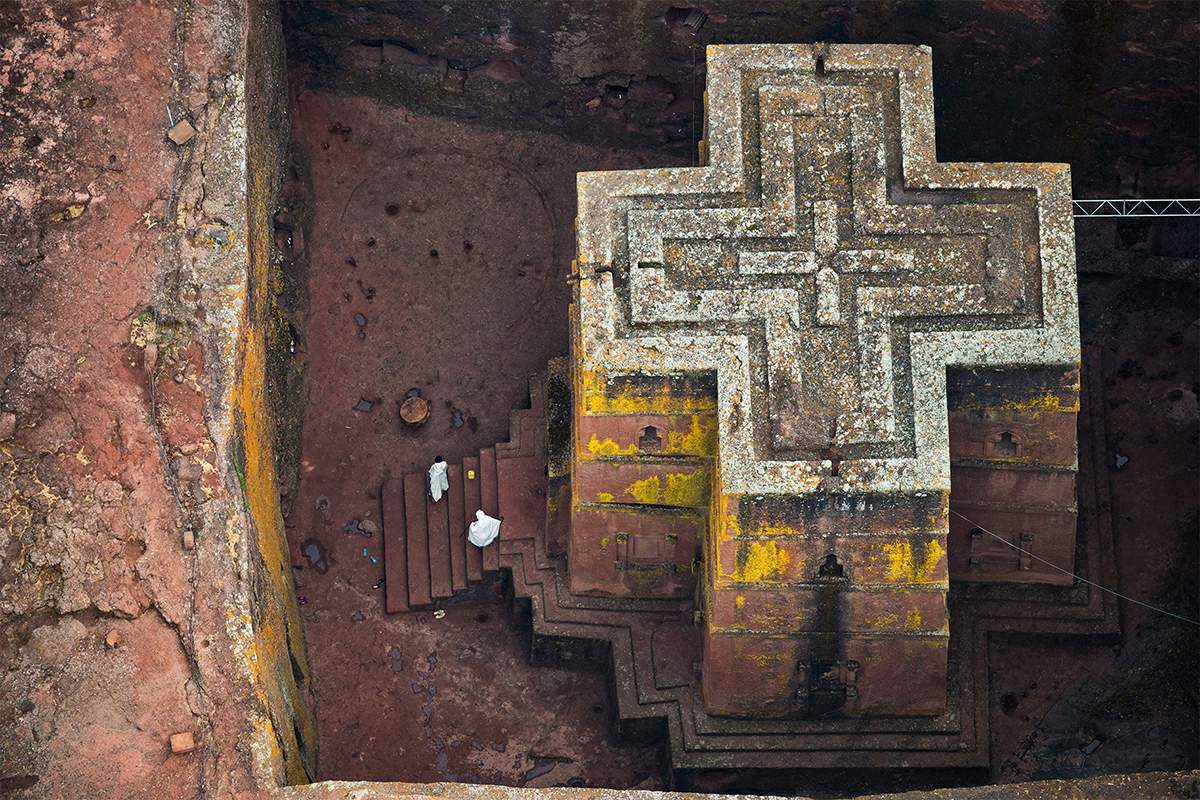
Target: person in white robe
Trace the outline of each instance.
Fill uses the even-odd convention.
[[[429,479],[429,493],[434,503],[438,502],[449,487],[447,472],[448,466],[442,457],[438,455],[428,471]]]
[[[501,521],[488,515],[483,510],[477,510],[475,521],[471,522],[468,531],[468,540],[474,545],[481,548],[488,546],[498,537]]]

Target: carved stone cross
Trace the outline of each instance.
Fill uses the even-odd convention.
[[[815,274],[815,323],[824,326],[838,325],[841,321],[840,276],[845,273],[872,273],[911,272],[914,266],[911,253],[872,249],[838,251],[837,208],[835,202],[824,200],[813,204],[813,238],[816,250],[807,252],[783,251],[747,251],[739,254],[739,270],[746,274],[780,275],[791,274]]]

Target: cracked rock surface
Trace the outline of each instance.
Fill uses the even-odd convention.
[[[195,8],[203,23],[173,3],[112,2],[104,4],[7,4],[0,11],[0,122],[7,134],[0,144],[0,420],[0,795],[19,788],[29,797],[187,797],[210,788],[203,754],[170,755],[170,735],[189,731],[201,745],[209,743],[214,720],[205,656],[223,647],[219,617],[195,606],[199,555],[184,551],[181,533],[220,515],[225,491],[206,418],[204,319],[194,253],[226,210],[205,187],[206,131],[227,108],[228,34],[229,9]],[[185,147],[166,138],[167,127],[185,115],[199,132]]]

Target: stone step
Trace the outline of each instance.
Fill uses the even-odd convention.
[[[468,546],[466,539],[463,499],[463,469],[461,465],[453,464],[448,467],[449,488],[443,501],[447,503],[448,525],[448,532],[450,547],[452,586],[456,592],[467,588],[466,550]]]
[[[449,497],[444,496],[436,503],[426,494],[426,513],[429,556],[430,584],[432,598],[444,598],[453,595],[451,552],[448,518]],[[428,483],[428,476],[424,474],[423,479]]]
[[[406,530],[403,479],[390,477],[382,486],[382,523],[383,553],[385,572],[385,607],[387,614],[409,611]]]
[[[504,538],[534,538],[535,532],[544,527],[546,510],[546,482],[544,457],[535,455],[496,459],[498,509],[503,517],[502,533]]]
[[[427,493],[426,488],[426,476],[420,473],[409,473],[403,477],[408,585],[408,602],[410,607],[426,605],[432,602],[429,562],[429,547],[426,514]]]
[[[545,375],[530,379],[530,408],[515,410],[510,417],[509,441],[481,450],[478,456],[465,458],[462,463],[447,466],[449,488],[437,504],[428,495],[428,473],[418,471],[386,481],[382,496],[383,505],[386,608],[389,613],[413,610],[454,595],[501,567],[501,549],[499,540],[483,550],[468,543],[466,533],[478,510],[505,521],[502,533],[521,538],[536,537],[544,523],[545,512],[547,396]]]
[[[496,448],[490,447],[480,450],[478,477],[479,475],[481,509],[488,515],[495,518],[500,518],[498,494],[496,459]],[[499,569],[499,553],[498,542],[494,542],[483,549],[483,568],[485,572],[495,571]],[[500,534],[503,535],[503,526]]]
[[[509,432],[509,441],[498,443],[495,447],[498,458],[522,455],[531,456],[545,452],[546,418],[546,377],[544,373],[540,373],[529,380],[531,408],[514,410],[510,413]]]
[[[475,518],[476,511],[482,508],[481,502],[479,457],[466,457],[463,462],[463,490],[462,501],[464,516],[464,527],[469,525]],[[467,581],[479,581],[483,579],[482,551],[468,542],[465,544],[466,554]]]

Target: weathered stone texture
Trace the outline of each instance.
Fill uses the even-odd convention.
[[[930,51],[910,46],[739,45],[710,47],[703,167],[580,174],[574,354],[578,395],[571,569],[573,590],[648,597],[684,595],[692,583],[660,577],[682,571],[688,537],[666,524],[687,507],[709,512],[700,546],[706,639],[703,686],[709,712],[738,716],[790,716],[798,714],[938,715],[946,706],[950,426],[947,413],[947,368],[1055,368],[1061,378],[1042,399],[992,386],[992,400],[953,418],[964,430],[961,458],[983,472],[975,499],[1015,498],[1031,469],[1053,472],[1032,515],[985,515],[1015,545],[1031,523],[1043,527],[1041,550],[1069,568],[1073,551],[1074,419],[1079,348],[1068,167],[1054,164],[941,164],[934,156]],[[611,540],[647,556],[660,578],[631,581],[627,558],[602,545]],[[1029,579],[1018,562],[1010,570],[979,547],[970,575]],[[711,391],[686,391],[684,375],[716,377]],[[629,387],[658,375],[661,389],[631,397]],[[1011,448],[1014,435],[1025,449],[1020,457],[971,449]],[[599,525],[595,505],[621,504],[613,508]]]

